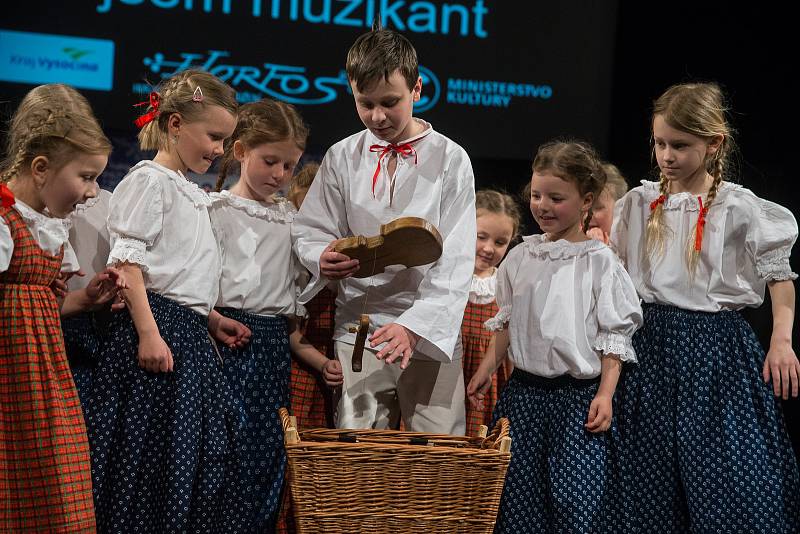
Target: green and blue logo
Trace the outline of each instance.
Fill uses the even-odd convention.
[[[0,81],[33,84],[56,83],[65,83],[78,88],[109,91],[113,88],[114,42],[109,40],[4,30],[0,30]]]

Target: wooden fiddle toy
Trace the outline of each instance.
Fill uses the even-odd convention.
[[[384,272],[385,268],[392,265],[403,265],[407,268],[432,263],[440,258],[442,251],[442,238],[435,226],[420,217],[402,217],[381,226],[379,234],[371,237],[355,236],[340,239],[334,247],[334,250],[351,258],[359,260],[359,269],[353,276],[357,278],[363,278]]]
[[[359,269],[353,276],[357,278],[365,278],[384,272],[386,267],[394,265],[403,265],[407,268],[431,263],[438,260],[442,252],[442,238],[435,226],[420,217],[402,217],[381,226],[379,234],[373,237],[355,236],[342,239],[335,244],[334,250],[351,258],[359,260]],[[352,372],[361,372],[363,365],[363,352],[370,324],[369,315],[361,314],[357,328],[351,328],[350,333],[357,333],[352,358]]]

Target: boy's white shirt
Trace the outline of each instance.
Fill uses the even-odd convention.
[[[474,176],[468,155],[460,146],[432,129],[429,123],[414,118],[426,128],[413,144],[415,155],[398,155],[391,198],[391,178],[387,172],[389,154],[383,158],[373,194],[372,179],[378,164],[379,151],[370,151],[374,145],[388,145],[366,129],[339,142],[329,149],[303,203],[292,229],[294,248],[301,263],[311,272],[312,278],[298,299],[302,303],[308,302],[329,280],[320,275],[319,259],[323,251],[333,240],[354,235],[378,235],[381,225],[401,217],[420,217],[435,225],[444,240],[442,257],[433,264],[406,269],[401,266],[388,267],[385,273],[362,279],[349,278],[339,282],[334,339],[353,344],[356,336],[348,330],[363,312],[370,315],[371,331],[393,322],[404,326],[421,337],[414,352],[442,362],[460,358],[460,328],[472,278],[476,233]]]

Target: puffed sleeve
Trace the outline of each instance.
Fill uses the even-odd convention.
[[[63,257],[60,271],[63,273],[74,273],[80,270],[80,265],[75,251],[69,241],[65,241],[63,248]]]
[[[618,355],[623,362],[636,362],[636,355],[632,345],[631,339],[634,333],[643,323],[643,315],[638,296],[633,283],[620,261],[609,254],[607,263],[602,268],[594,270],[594,285],[599,288],[596,298],[598,333],[594,343],[594,348],[605,355],[612,354]]]
[[[775,203],[755,197],[756,205],[755,219],[749,226],[746,241],[746,247],[753,257],[758,275],[767,282],[797,279],[797,274],[792,271],[789,261],[792,247],[798,236],[798,228],[796,220],[789,210]]]
[[[496,315],[484,323],[487,330],[492,331],[501,331],[506,327],[511,317],[512,310],[513,292],[511,277],[511,272],[515,272],[519,263],[519,257],[522,252],[524,245],[518,245],[509,252],[505,260],[501,263],[496,276],[496,302],[499,308]]]
[[[14,250],[14,243],[8,225],[4,220],[0,220],[0,272],[4,272],[8,269]]]
[[[349,234],[345,201],[340,188],[340,182],[335,169],[335,156],[330,149],[324,157],[316,176],[292,225],[292,234],[293,246],[298,259],[313,277],[300,294],[299,302],[306,303],[329,282],[321,273],[319,265],[320,258],[326,247],[333,241]]]
[[[108,225],[111,241],[111,250],[107,264],[110,265],[125,262],[138,264],[143,271],[147,271],[146,252],[161,232],[163,223],[163,186],[157,175],[147,171],[129,174],[116,188],[110,201]]]
[[[609,241],[609,245],[621,260],[623,265],[627,265],[627,251],[630,215],[633,195],[629,192],[616,202],[614,210],[613,221]]]

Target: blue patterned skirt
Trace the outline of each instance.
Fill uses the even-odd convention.
[[[234,407],[220,360],[208,336],[206,318],[167,298],[148,292],[149,304],[162,337],[170,348],[174,359],[174,372],[152,373],[138,367],[138,337],[129,313],[125,311],[113,314],[99,349],[96,367],[93,372],[91,394],[84,408],[90,440],[97,524],[99,532],[118,533],[205,532],[240,532],[235,489],[232,484],[237,466]]]
[[[287,321],[284,317],[268,317],[251,314],[228,308],[219,308],[219,312],[248,326],[252,332],[251,340],[244,348],[233,350],[220,345],[220,351],[224,360],[224,368],[237,409],[240,432],[240,463],[237,483],[237,490],[242,506],[243,521],[247,528],[241,532],[273,532],[278,513],[286,463],[282,426],[278,414],[278,409],[289,405],[289,379],[291,367]]]
[[[617,432],[614,422],[608,432],[594,434],[585,429],[591,402],[598,391],[599,379],[580,380],[565,376],[552,379],[542,378],[515,368],[496,406],[493,418],[507,417],[510,421],[512,442],[511,457],[501,501],[495,533],[594,533],[600,528],[603,517],[606,481],[608,477],[608,452],[611,436]]]
[[[614,514],[620,533],[686,532],[703,533],[729,532],[782,534],[800,532],[800,487],[797,463],[785,428],[780,402],[773,396],[771,384],[763,383],[762,370],[765,354],[751,328],[738,312],[726,311],[715,313],[694,312],[663,305],[644,305],[644,324],[632,340],[640,363],[626,370],[617,392],[622,405],[619,422],[621,437],[621,493],[614,501],[623,506]]]
[[[99,344],[98,334],[94,312],[83,312],[67,317],[62,317],[61,322],[66,352],[69,364],[82,406],[85,405],[91,390],[91,380],[93,369],[96,363],[96,354]]]

